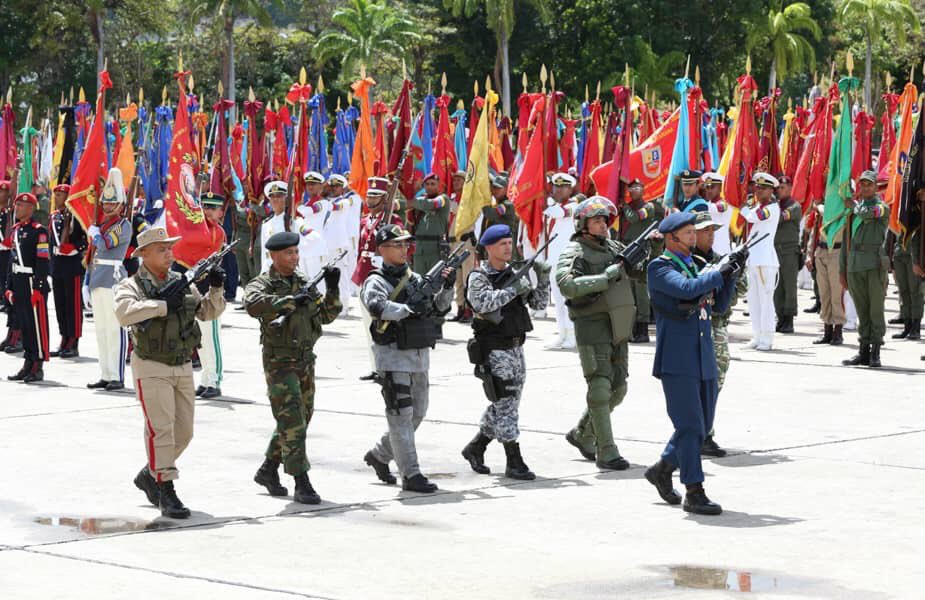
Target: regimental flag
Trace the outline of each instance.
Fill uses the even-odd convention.
[[[66,203],[71,212],[85,230],[91,225],[97,224],[97,204],[100,197],[100,188],[108,173],[105,135],[105,91],[113,86],[107,71],[102,71],[99,76],[100,86],[97,97],[96,111],[79,164],[77,166],[69,196]]]
[[[746,198],[748,185],[756,163],[757,147],[757,136],[752,105],[752,95],[758,89],[754,80],[748,73],[738,78],[739,91],[741,97],[735,129],[735,135],[731,142],[732,146],[728,166],[723,185],[723,198],[734,207],[741,207]],[[733,219],[732,224],[737,223],[737,219]]]
[[[15,115],[12,107],[10,103],[5,103],[0,111],[0,179],[11,179],[16,169],[18,160],[17,151],[15,125]]]
[[[777,101],[782,91],[778,87],[771,95],[764,98],[757,104],[761,112],[761,132],[758,144],[758,152],[755,170],[775,175],[782,173],[778,141],[777,117],[776,113]]]
[[[829,165],[829,150],[831,146],[831,131],[833,116],[833,107],[837,100],[825,97],[817,97],[814,103],[811,120],[806,126],[807,131],[793,177],[792,197],[801,204],[804,214],[809,212],[812,202],[825,198],[825,180]],[[832,86],[829,96],[838,95],[838,87]]]
[[[558,103],[565,97],[564,92],[552,91],[547,95],[546,102],[544,120],[545,149],[544,156],[546,172],[554,172],[559,170],[558,121],[557,111]]]
[[[576,127],[581,120],[564,118],[560,120],[564,126],[564,130],[560,140],[560,144],[559,151],[562,162],[562,170],[567,171],[576,166]]]
[[[119,110],[119,121],[125,122],[125,132],[122,136],[118,157],[115,166],[123,175],[123,180],[126,185],[131,186],[136,170],[136,164],[133,140],[132,127],[132,123],[137,120],[138,112],[138,107],[134,102],[128,106]],[[128,202],[134,202],[134,198],[128,198]]]
[[[902,244],[906,248],[912,235],[918,231],[918,238],[915,243],[919,244],[919,265],[925,267],[925,236],[925,227],[925,199],[921,198],[925,190],[925,120],[922,116],[923,105],[920,100],[918,123],[910,147],[903,175],[902,190],[898,210],[899,214],[898,221],[902,230]]]
[[[287,102],[293,105],[298,112],[297,122],[293,140],[293,147],[286,175],[291,187],[291,196],[294,200],[289,208],[292,216],[296,216],[296,208],[302,201],[305,188],[303,177],[308,170],[310,159],[309,132],[309,118],[307,108],[307,104],[312,95],[312,85],[296,83],[292,84],[286,98]]]
[[[844,226],[851,209],[845,203],[853,196],[851,175],[852,161],[853,122],[851,116],[851,102],[850,93],[858,89],[859,79],[852,77],[845,77],[838,82],[838,89],[842,97],[841,114],[836,135],[831,148],[826,186],[823,220],[822,225],[827,239],[832,240]]]
[[[889,163],[887,168],[888,184],[883,196],[883,201],[890,206],[890,230],[899,235],[902,231],[897,203],[901,194],[903,172],[907,161],[913,135],[913,108],[917,102],[917,88],[912,82],[906,84],[900,101],[901,109],[901,116],[899,130],[899,136],[889,156]]]
[[[330,167],[328,162],[327,139],[326,129],[330,121],[325,106],[325,97],[323,93],[317,93],[308,101],[308,108],[311,112],[310,141],[310,169],[318,172],[325,176],[330,175]]]
[[[857,179],[863,171],[868,170],[872,168],[872,130],[876,121],[873,116],[862,110],[858,112],[854,119],[854,153],[852,161],[852,179]]]
[[[610,175],[606,188],[599,189],[599,193],[612,201],[615,205],[619,206],[624,197],[625,187],[632,179],[630,174],[632,121],[631,100],[630,89],[624,86],[614,86],[612,90],[614,101],[615,109],[621,111],[622,120],[619,137],[616,142]]]
[[[501,138],[500,145],[500,151],[503,162],[503,169],[507,171],[511,169],[517,157],[511,144],[512,126],[510,117],[502,116],[499,121],[499,130]]]
[[[791,177],[791,179],[796,168],[796,163],[798,159],[797,150],[795,141],[800,138],[799,126],[796,122],[796,114],[789,108],[782,118],[785,124],[780,139],[780,157],[783,173]]]
[[[375,85],[375,81],[370,76],[355,82],[351,87],[355,97],[360,97],[361,107],[358,130],[351,161],[349,185],[360,197],[365,198],[368,187],[368,178],[374,175],[374,163],[376,158],[371,128],[371,122],[369,92],[371,86]]]
[[[23,142],[22,157],[22,164],[19,172],[18,193],[30,192],[35,182],[35,171],[33,141],[39,132],[34,128],[30,126],[26,126],[19,131]]]
[[[263,102],[247,100],[244,104],[247,155],[248,159],[244,181],[245,194],[249,202],[253,204],[259,203],[259,198],[262,193],[264,175],[264,165],[266,130],[266,124],[262,138],[258,135],[257,115],[263,107]]]
[[[601,164],[601,148],[600,144],[601,128],[601,105],[599,100],[594,100],[590,105],[589,119],[586,123],[585,128],[587,132],[585,143],[583,148],[579,182],[579,188],[582,193],[588,194],[592,182],[591,173]]]
[[[434,151],[433,170],[439,178],[442,192],[448,194],[452,193],[452,177],[458,168],[457,158],[454,147],[454,140],[450,130],[450,120],[448,109],[451,98],[446,95],[442,95],[435,101],[439,111]]]
[[[702,98],[702,91],[700,87],[695,85],[688,91],[687,100],[689,115],[689,145],[688,150],[689,154],[688,163],[689,167],[698,170],[703,170],[704,137],[703,136],[703,114],[705,109]]]
[[[498,95],[489,89],[486,93],[485,115],[479,121],[468,157],[466,181],[463,188],[461,201],[455,221],[455,236],[459,237],[473,227],[483,207],[490,205],[492,198],[490,187],[489,160],[488,118],[498,99]]]
[[[672,207],[676,206],[675,197],[678,192],[678,177],[681,172],[695,167],[690,164],[691,125],[687,98],[689,92],[693,86],[693,82],[686,77],[676,80],[674,88],[680,94],[679,117],[679,125],[677,129],[677,138],[673,147],[665,191],[663,199],[666,207]],[[699,124],[695,130],[699,137]]]
[[[456,125],[453,133],[454,137],[454,147],[458,165],[463,165],[467,164],[468,151],[467,120],[466,112],[462,109],[458,109],[451,115],[451,119],[456,119]]]
[[[234,107],[234,101],[226,99],[221,99],[213,105],[216,125],[213,134],[214,144],[212,156],[211,173],[209,184],[209,191],[214,194],[229,199],[233,197],[235,186],[232,173],[231,156],[228,140],[228,131],[226,119],[227,111]]]
[[[436,105],[436,99],[433,95],[429,94],[424,98],[424,107],[418,128],[420,133],[421,150],[422,150],[420,162],[416,158],[415,162],[416,178],[419,173],[422,178],[433,170],[433,153],[435,129],[436,129],[433,117],[433,113]]]
[[[74,108],[70,106],[60,106],[59,111],[59,123],[55,143],[52,172],[50,180],[52,185],[69,183],[71,179],[72,164],[76,139],[76,123],[74,117]]]
[[[896,133],[894,123],[896,111],[899,103],[900,95],[893,93],[885,93],[882,97],[885,104],[885,108],[881,118],[882,132],[878,163],[878,181],[889,180],[889,158],[892,152],[892,149],[896,142]]]
[[[172,249],[176,263],[188,268],[211,253],[212,245],[211,237],[200,202],[196,170],[198,166],[192,139],[192,133],[186,98],[185,79],[190,72],[179,72],[174,75],[177,80],[180,100],[177,104],[172,140],[169,153],[166,192],[164,200],[165,225],[169,236],[181,237]]]
[[[531,113],[519,135],[523,136],[532,131],[524,152],[512,170],[508,194],[518,216],[525,227],[527,237],[533,247],[538,247],[540,234],[543,230],[543,212],[546,202],[544,162],[544,119],[545,99],[541,96],[532,106]]]
[[[335,131],[334,142],[332,150],[332,159],[333,163],[332,172],[342,175],[350,170],[350,148],[349,131],[353,128],[347,123],[345,111],[338,109],[335,114]]]
[[[414,178],[414,160],[405,160],[402,166],[402,173],[396,173],[401,156],[412,135],[411,99],[410,92],[414,85],[410,80],[404,80],[399,94],[391,110],[393,115],[398,121],[389,154],[388,167],[387,173],[399,177],[399,187],[403,195],[407,198],[412,198],[416,192]]]

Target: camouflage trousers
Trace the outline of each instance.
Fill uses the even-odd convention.
[[[578,344],[578,350],[583,374],[588,385],[586,397],[587,408],[574,429],[575,436],[584,449],[591,453],[596,453],[598,460],[609,461],[619,457],[620,453],[614,440],[610,416],[614,408],[622,402],[627,392],[628,362],[628,346],[625,340],[618,344],[610,343],[588,345]]]
[[[491,375],[495,381],[497,400],[490,403],[483,413],[480,423],[480,430],[483,435],[503,443],[515,441],[519,438],[518,420],[519,416],[519,407],[526,374],[525,360],[522,347],[489,351],[488,364]]]
[[[718,391],[722,390],[726,376],[729,367],[730,359],[727,327],[728,329],[729,317],[722,315],[713,315],[711,321],[712,335],[712,339],[716,361],[719,373],[718,378]]]
[[[302,362],[279,362],[265,365],[265,373],[272,412],[276,422],[276,428],[271,437],[266,453],[267,459],[282,463],[286,474],[295,476],[306,472],[311,468],[306,453],[306,431],[313,415],[315,386],[314,377],[314,364]]]

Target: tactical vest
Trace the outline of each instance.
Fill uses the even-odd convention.
[[[434,348],[437,340],[442,339],[442,329],[440,323],[432,318],[413,315],[398,321],[389,321],[373,319],[370,328],[371,335],[374,343],[385,346],[395,343],[399,350]],[[399,280],[388,276],[381,270],[377,269],[370,272],[369,277],[378,276],[390,283],[393,287],[397,287]],[[406,303],[409,294],[408,289],[411,279],[391,301],[398,303]]]
[[[195,317],[198,302],[192,293],[187,292],[179,309],[168,312],[166,316],[153,318],[132,326],[131,331],[135,351],[141,358],[158,362],[171,366],[182,365],[190,361],[193,350],[201,345],[201,333]],[[149,280],[137,273],[133,277],[147,299],[156,298],[157,288]],[[168,280],[175,278],[176,274],[170,274]]]
[[[501,323],[495,324],[484,318],[475,318],[472,322],[473,333],[480,344],[488,349],[501,349],[510,348],[523,343],[526,333],[533,330],[532,322],[523,296],[519,295],[500,309]],[[488,273],[483,270],[479,269],[475,271],[483,274],[490,280],[494,289],[501,289],[500,284],[507,273],[507,270],[494,273]]]
[[[632,291],[632,283],[626,273],[622,278],[616,281],[611,281],[605,291],[567,301],[569,316],[573,321],[587,318],[602,314],[609,314],[613,340],[618,343],[630,337],[635,319],[635,303]],[[583,240],[576,240],[581,246],[581,258],[588,269],[583,275],[602,275],[608,266],[619,261],[617,257],[620,250],[616,243],[607,239],[603,245],[593,244]]]
[[[271,326],[269,321],[260,321],[261,341],[265,360],[286,362],[291,361],[299,361],[314,362],[313,347],[322,334],[318,313],[310,314],[307,306],[299,306],[283,322],[279,327]],[[303,278],[294,278],[291,282],[285,278],[271,278],[264,274],[261,278],[265,291],[274,295],[283,296],[295,294],[306,282]]]

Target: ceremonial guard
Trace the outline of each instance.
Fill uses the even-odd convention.
[[[65,204],[70,188],[68,184],[58,184],[53,191],[56,210],[50,215],[50,269],[55,310],[61,341],[57,350],[50,352],[51,357],[71,358],[79,356],[79,340],[82,335],[83,315],[81,295],[82,280],[85,270],[83,263],[84,253],[88,246],[86,234]]]
[[[315,231],[300,217],[296,216],[289,219],[288,230],[286,226],[287,196],[288,188],[286,183],[281,181],[271,181],[264,186],[264,195],[268,198],[272,214],[261,224],[261,246],[262,250],[261,267],[261,273],[268,271],[271,263],[266,247],[266,243],[273,234],[284,231],[293,231],[300,234],[300,266],[305,274],[306,260],[309,245],[321,241],[321,234]]]
[[[747,347],[762,351],[768,351],[772,349],[775,326],[775,317],[773,299],[778,276],[778,258],[774,243],[780,217],[780,207],[775,200],[773,193],[779,182],[776,178],[766,173],[758,172],[753,175],[754,194],[741,209],[741,215],[751,225],[750,240],[766,234],[768,236],[758,243],[750,250],[748,258],[748,308],[751,320],[753,337]]]
[[[150,503],[158,507],[162,515],[172,518],[187,518],[190,513],[177,496],[173,482],[179,475],[176,462],[193,437],[194,387],[191,357],[193,349],[199,345],[201,336],[196,320],[213,320],[226,308],[223,294],[224,274],[219,268],[208,274],[209,292],[203,297],[194,286],[176,285],[181,275],[171,270],[173,259],[172,246],[179,238],[169,236],[163,227],[152,227],[140,234],[134,254],[142,258],[142,265],[134,276],[124,279],[116,286],[114,312],[120,326],[131,328],[133,347],[131,366],[135,380],[135,392],[144,416],[144,441],[148,461],[134,479],[135,486],[144,492]],[[160,297],[165,288],[174,292],[164,298]]]
[[[15,353],[23,350],[21,329],[16,320],[16,313],[6,298],[7,275],[9,270],[10,258],[14,240],[11,233],[16,221],[14,203],[11,194],[11,183],[7,180],[0,180],[0,296],[0,304],[7,315],[6,323],[7,331],[5,338],[0,344],[0,350],[9,353]]]
[[[428,405],[429,383],[428,378],[430,350],[441,336],[438,319],[450,309],[456,272],[448,267],[442,271],[443,285],[434,297],[425,297],[411,305],[406,303],[411,297],[410,291],[421,286],[422,276],[411,271],[407,263],[408,249],[414,237],[400,226],[388,224],[381,227],[376,235],[377,250],[382,259],[382,267],[371,272],[364,283],[360,295],[362,303],[373,318],[371,329],[377,377],[385,401],[388,430],[363,459],[375,470],[378,478],[391,485],[397,481],[389,471],[389,461],[395,460],[402,478],[402,490],[431,493],[438,488],[421,473],[415,445],[415,432],[426,415]]]
[[[331,211],[328,224],[325,228],[325,238],[328,244],[328,256],[337,256],[342,250],[347,252],[339,261],[336,266],[343,273],[352,273],[356,263],[357,238],[359,230],[359,207],[361,200],[357,194],[349,189],[347,180],[343,175],[333,174],[328,177],[327,185],[330,190]],[[348,300],[353,295],[354,287],[350,277],[339,277],[339,296],[342,300],[344,313],[346,316]]]
[[[437,173],[430,173],[423,179],[423,190],[408,203],[413,212],[415,247],[413,262],[414,272],[421,275],[425,274],[444,256],[448,255],[448,245],[447,236],[449,221],[450,208],[447,196],[440,192],[440,181]]]
[[[32,193],[21,193],[16,196],[14,206],[16,222],[10,230],[9,237],[12,241],[12,246],[5,288],[6,301],[16,315],[16,320],[21,326],[24,363],[21,369],[7,380],[29,383],[43,380],[43,363],[49,359],[48,318],[47,307],[49,252],[49,243],[47,229],[32,217],[39,201]]]
[[[305,237],[299,249],[301,270],[306,277],[311,277],[318,273],[323,267],[328,250],[326,224],[330,215],[331,204],[322,194],[325,182],[324,176],[315,171],[309,171],[304,175],[303,180],[306,188],[304,201],[297,208],[297,213],[302,217],[304,224],[314,235]]]
[[[222,396],[221,385],[223,378],[223,360],[221,338],[221,326],[220,315],[210,320],[196,319],[202,338],[198,353],[201,365],[200,384],[195,391],[196,396],[206,399]],[[208,254],[219,252],[225,244],[226,234],[222,226],[225,214],[225,198],[208,191],[201,197],[200,201],[206,221],[209,238]],[[201,295],[208,294],[208,280],[197,284]],[[225,258],[232,254],[228,253]]]
[[[308,476],[310,465],[306,452],[306,431],[313,415],[315,386],[313,347],[322,334],[322,325],[330,324],[340,313],[339,285],[340,271],[335,267],[324,272],[326,291],[323,298],[316,288],[309,288],[307,279],[298,271],[300,236],[293,232],[278,232],[268,240],[267,247],[272,263],[269,269],[249,283],[245,290],[244,301],[248,314],[260,321],[260,339],[263,349],[263,363],[269,398],[276,426],[266,451],[266,458],[254,477],[255,482],[265,487],[271,496],[285,496],[289,492],[280,482],[278,470],[281,463],[286,473],[295,478],[294,501],[305,504],[318,504],[322,500],[312,486]]]
[[[690,212],[709,211],[708,203],[700,196],[699,191],[702,173],[695,170],[683,170],[679,175],[681,186],[681,198],[677,205],[677,210],[683,212]]]
[[[630,201],[622,206],[621,241],[626,245],[634,240],[653,223],[661,219],[665,215],[660,203],[652,201],[644,202],[643,198],[644,186],[640,180],[634,179],[628,186]],[[632,279],[632,288],[636,309],[636,318],[630,343],[646,343],[650,341],[648,330],[650,314],[650,306],[647,287],[643,276]]]
[[[626,470],[630,465],[620,454],[613,437],[610,415],[613,409],[622,402],[627,391],[628,363],[628,343],[635,320],[635,308],[630,277],[638,263],[645,259],[644,255],[637,261],[626,264],[623,257],[624,245],[609,238],[609,232],[618,212],[609,200],[601,196],[591,196],[575,208],[574,234],[559,258],[556,268],[556,281],[563,295],[568,301],[568,313],[573,322],[582,372],[587,383],[586,410],[576,426],[566,435],[566,439],[588,460],[596,460],[597,467],[614,470]]]
[[[789,176],[783,175],[778,178],[777,196],[780,212],[780,217],[774,240],[774,247],[778,257],[780,278],[773,294],[774,306],[777,317],[776,333],[794,333],[794,319],[797,314],[797,279],[802,266],[800,258],[800,225],[802,217],[801,205],[791,197],[792,180]]]
[[[489,405],[482,415],[478,434],[461,452],[476,473],[489,474],[491,470],[485,465],[484,456],[488,444],[493,440],[502,442],[506,455],[505,477],[530,481],[536,476],[523,461],[519,445],[518,412],[526,374],[523,346],[527,332],[533,329],[527,306],[535,310],[545,308],[548,297],[550,267],[537,260],[534,265],[538,282],[534,288],[526,272],[512,281],[513,271],[510,262],[513,251],[512,232],[508,226],[499,224],[486,229],[478,243],[487,255],[480,267],[471,272],[467,285],[466,297],[475,314],[472,324],[474,336],[468,344],[470,362],[474,363],[476,376],[481,379]]]
[[[853,357],[842,362],[846,366],[861,365],[881,367],[880,350],[886,330],[884,307],[887,281],[888,265],[885,243],[889,219],[889,208],[876,193],[876,172],[864,171],[858,178],[859,201],[845,200],[852,212],[847,221],[846,242],[840,250],[839,265],[843,284],[847,287],[857,309],[858,318],[859,352]]]
[[[679,466],[681,482],[687,487],[683,507],[685,511],[713,516],[722,512],[721,506],[709,500],[703,489],[704,478],[700,454],[706,435],[712,428],[717,392],[717,370],[711,328],[712,311],[726,312],[735,289],[736,272],[745,261],[742,252],[731,253],[719,268],[700,273],[691,255],[696,243],[695,215],[681,212],[668,215],[659,226],[659,230],[665,237],[666,251],[648,264],[648,285],[656,317],[656,350],[652,375],[661,380],[669,416],[675,429],[658,462],[645,472],[646,479],[656,487],[661,498],[671,505],[680,504],[682,499],[672,485],[672,474]]]
[[[547,200],[547,206],[544,210],[544,235],[542,241],[552,240],[541,258],[551,264],[557,264],[570,239],[576,230],[573,214],[578,204],[571,195],[576,182],[574,178],[566,173],[556,173],[551,177],[552,195]],[[555,306],[557,330],[556,336],[544,346],[548,349],[571,349],[576,347],[575,327],[570,319],[565,297],[558,283],[553,283],[551,291],[552,300]]]
[[[126,200],[121,172],[116,168],[112,168],[102,192],[102,218],[101,223],[88,227],[87,234],[93,245],[84,284],[85,298],[93,309],[94,322],[97,339],[101,379],[86,386],[91,389],[119,390],[124,388],[124,372],[128,341],[125,330],[116,318],[114,306],[114,287],[127,276],[123,262],[132,238],[131,223],[121,215]]]
[[[702,177],[702,184],[703,198],[707,202],[712,221],[720,226],[715,229],[713,251],[723,257],[731,251],[730,230],[730,225],[733,211],[729,207],[728,203],[722,198],[722,189],[725,177],[714,172],[706,172]]]

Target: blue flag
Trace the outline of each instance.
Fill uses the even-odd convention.
[[[467,137],[466,131],[467,115],[464,109],[458,109],[451,115],[451,119],[456,119],[456,127],[454,137],[454,148],[457,158],[457,163],[460,169],[464,169],[468,162]]]
[[[677,191],[677,180],[681,171],[690,169],[689,159],[690,147],[690,121],[687,103],[688,92],[693,86],[693,82],[687,78],[682,78],[675,81],[675,89],[680,95],[680,117],[677,134],[666,184],[666,190],[663,199],[666,207],[672,207],[676,205],[675,198]],[[699,136],[699,126],[697,130]]]

